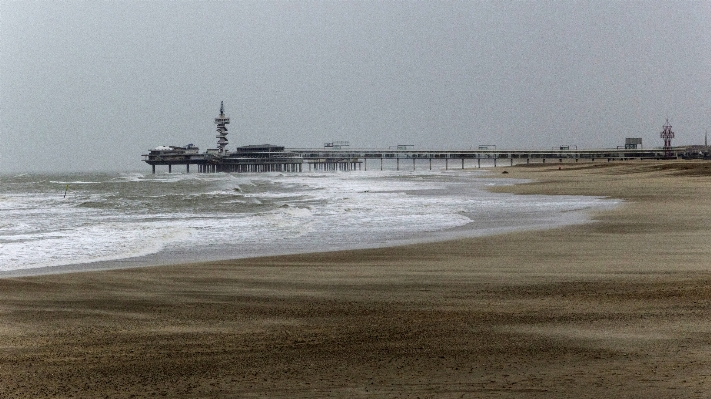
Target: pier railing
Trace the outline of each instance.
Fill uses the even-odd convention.
[[[495,165],[504,162],[511,165],[523,163],[578,161],[586,160],[591,162],[642,159],[661,159],[669,156],[663,149],[604,149],[580,150],[576,149],[546,150],[511,150],[497,149],[445,150],[383,149],[293,148],[289,148],[281,152],[272,152],[247,156],[221,156],[207,153],[199,154],[167,154],[163,156],[145,155],[143,161],[153,166],[154,174],[156,165],[167,165],[170,173],[173,165],[185,165],[188,173],[191,165],[197,165],[200,172],[224,172],[303,171],[302,164],[307,164],[309,170],[359,170],[363,167],[367,170],[369,160],[380,160],[380,170],[385,161],[392,162],[399,171],[402,160],[412,160],[412,167],[416,169],[417,161],[423,160],[428,161],[431,170],[433,161],[443,162],[446,169],[450,168],[450,162],[459,160],[452,167],[461,162],[461,168],[465,168],[465,162],[475,161],[477,167],[481,167],[483,162]],[[677,157],[684,153],[683,148],[672,152],[672,157]]]
[[[583,150],[470,150],[404,150],[350,149],[346,150],[330,149],[289,148],[288,151],[298,154],[305,160],[313,159],[334,158],[383,159],[483,159],[610,159],[651,159],[664,157],[664,150],[660,149],[605,149]]]

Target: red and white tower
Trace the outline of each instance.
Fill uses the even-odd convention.
[[[218,138],[218,150],[220,154],[223,154],[228,143],[228,141],[226,137],[228,133],[225,125],[230,123],[230,118],[224,116],[224,105],[222,101],[221,102],[220,113],[219,117],[215,118],[215,123],[217,126],[217,134],[216,138]]]
[[[671,143],[672,138],[674,138],[674,132],[670,129],[673,127],[669,124],[668,117],[664,126],[663,125],[663,130],[660,134],[660,138],[664,139],[664,148],[665,158],[673,158]]]

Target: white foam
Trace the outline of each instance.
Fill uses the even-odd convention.
[[[3,250],[0,254],[0,270],[5,271],[57,266],[81,263],[121,259],[155,253],[163,249],[167,243],[174,242],[187,237],[187,232],[183,229],[167,227],[163,225],[158,228],[149,224],[106,223],[97,225],[80,227],[72,230],[63,230],[34,234],[16,235],[13,242],[3,242]]]
[[[55,184],[68,185],[74,185],[93,184],[100,184],[103,182],[97,181],[86,181],[76,180],[74,181],[51,181],[49,182]]]
[[[487,234],[515,229],[581,222],[583,211],[607,205],[615,202],[591,197],[557,196],[519,196],[481,191],[484,186],[499,181],[478,179],[469,172],[379,172],[229,175],[225,174],[191,174],[153,175],[132,174],[86,178],[86,188],[77,187],[67,199],[52,193],[23,192],[5,193],[0,197],[0,270],[5,271],[123,259],[161,253],[181,252],[199,257],[201,251],[210,250],[229,257],[251,254],[281,253],[286,247],[291,251],[321,250],[325,247],[373,246],[388,242],[418,238],[466,226],[470,235]],[[70,179],[50,179],[52,185]]]

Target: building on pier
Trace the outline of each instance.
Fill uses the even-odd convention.
[[[283,146],[279,146],[267,144],[261,145],[251,145],[239,147],[233,152],[227,154],[219,159],[218,171],[229,172],[298,172],[302,171],[303,158],[299,155],[292,152],[286,152]]]
[[[151,165],[154,174],[158,165],[167,165],[170,174],[173,165],[186,165],[186,172],[190,172],[190,165],[196,165],[200,173],[223,172],[297,172],[302,171],[303,158],[299,153],[285,151],[284,147],[268,144],[237,147],[233,153],[227,149],[227,130],[226,125],[230,123],[230,118],[224,115],[224,102],[221,102],[220,113],[214,121],[217,126],[217,148],[200,153],[199,148],[191,144],[184,146],[160,146],[153,149],[143,156],[143,161]]]

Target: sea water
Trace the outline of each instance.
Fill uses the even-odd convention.
[[[586,222],[588,211],[613,206],[618,201],[595,197],[498,194],[487,191],[487,186],[516,183],[510,179],[501,179],[489,172],[441,170],[437,171],[356,171],[352,172],[235,174],[153,174],[133,173],[69,174],[28,174],[0,176],[0,276],[96,269],[131,267],[198,261],[385,246],[500,233],[525,229],[538,229]]]

